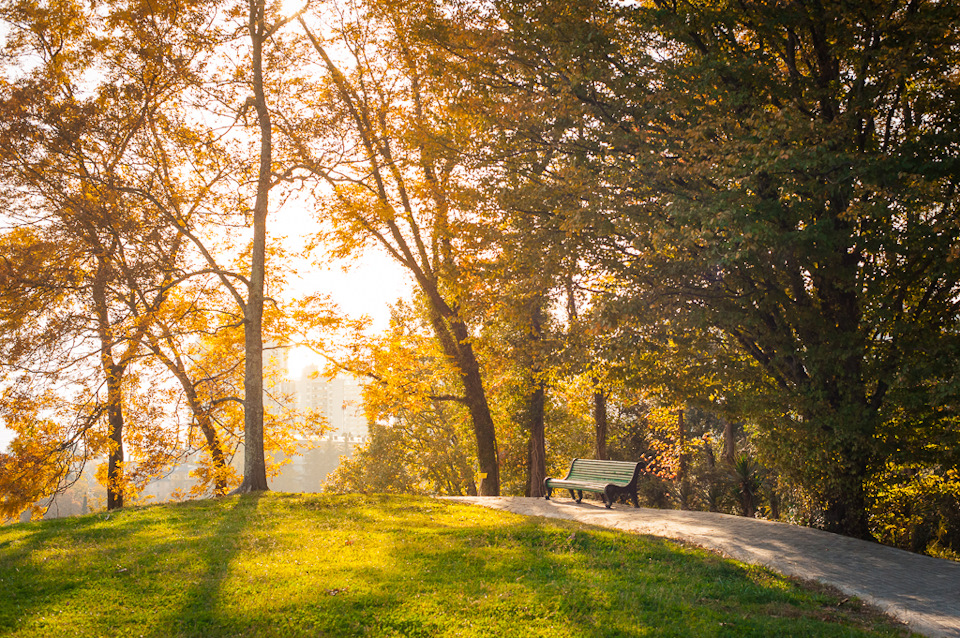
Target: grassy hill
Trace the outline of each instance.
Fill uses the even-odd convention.
[[[666,541],[560,521],[528,518],[469,505],[426,498],[269,494],[130,509],[75,518],[0,527],[0,636],[472,636],[486,638],[508,636],[886,636],[907,635],[898,626],[854,601],[842,601],[826,590],[806,588],[784,577]]]

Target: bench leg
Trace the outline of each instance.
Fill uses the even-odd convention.
[[[639,508],[638,495],[636,491],[634,490],[631,494],[632,501],[635,508]]]
[[[576,503],[580,504],[582,500],[583,496],[583,492],[579,489],[577,493]]]

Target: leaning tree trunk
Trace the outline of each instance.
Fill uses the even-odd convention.
[[[469,342],[460,342],[458,349],[458,366],[462,381],[466,400],[474,428],[481,475],[480,496],[500,496],[499,464],[496,441],[495,429],[483,386],[479,365]]]
[[[166,356],[156,343],[150,345],[154,353],[179,381],[190,409],[205,439],[206,445],[213,467],[214,489],[215,495],[220,496],[225,495],[227,486],[227,461],[220,438],[217,432],[209,409],[205,409],[197,392],[195,383],[191,380],[179,355],[174,354],[173,358]]]
[[[464,402],[470,414],[476,441],[480,475],[480,486],[479,491],[481,496],[499,496],[500,489],[499,462],[494,424],[485,394],[480,367],[473,350],[467,326],[444,304],[436,287],[422,284],[429,300],[429,315],[434,332],[445,354],[454,365],[460,377],[464,395]]]

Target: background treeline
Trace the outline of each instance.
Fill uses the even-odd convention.
[[[945,555],[960,551],[957,375],[960,235],[957,206],[960,6],[955,2],[562,2],[415,3],[397,0],[297,6],[250,3],[6,3],[1,166],[7,224],[0,275],[4,422],[19,435],[4,461],[2,487],[8,513],[56,489],[66,467],[109,451],[104,478],[119,499],[188,448],[204,450],[211,467],[199,484],[216,491],[265,488],[263,451],[298,438],[295,415],[263,415],[263,342],[323,344],[324,335],[344,327],[321,299],[280,304],[283,275],[301,259],[356,256],[375,245],[408,271],[415,289],[382,335],[356,337],[339,364],[365,376],[372,440],[334,479],[341,490],[540,495],[544,476],[560,474],[571,457],[656,458],[643,490],[649,504],[766,515]],[[270,218],[291,195],[314,206],[322,229],[305,255],[289,256],[267,234]],[[246,441],[243,483],[218,459]]]

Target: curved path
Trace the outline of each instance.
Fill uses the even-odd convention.
[[[615,529],[676,539],[717,551],[738,561],[763,565],[783,574],[830,585],[849,595],[857,597],[906,623],[913,631],[933,637],[960,638],[960,563],[907,552],[893,548],[795,525],[707,512],[650,509],[619,506],[609,510],[595,503],[517,497],[450,497],[454,499],[525,515],[568,519]]]

